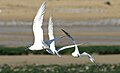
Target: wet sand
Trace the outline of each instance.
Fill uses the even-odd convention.
[[[85,64],[90,63],[92,64],[87,57],[82,57],[81,59],[79,58],[75,58],[70,55],[64,55],[60,58],[56,56],[50,55],[27,55],[29,56],[25,55],[27,56],[0,56],[0,61],[1,59],[0,64],[1,65],[5,64],[12,65],[24,65],[29,64],[27,65],[36,64],[42,64],[46,65],[53,64],[63,65],[70,64]],[[120,62],[120,57],[119,59],[120,55],[92,55],[95,60],[98,64],[119,64]]]
[[[65,29],[68,32],[73,36],[77,43],[80,43],[89,42],[85,45],[120,45],[120,33],[119,35],[120,30],[118,26],[110,27],[112,26],[98,26],[100,27],[92,26],[78,26],[80,27],[76,26],[62,26],[54,25],[54,33],[55,37],[58,37],[65,34],[61,31],[61,28]],[[0,29],[0,45],[9,46],[28,46],[33,43],[33,38],[32,27],[30,26],[1,26]],[[62,39],[58,41],[57,40],[57,45],[59,45],[59,46],[71,44],[71,42],[66,38],[64,38]],[[44,40],[47,40],[48,39],[47,30],[47,26],[45,26],[47,25],[43,26],[44,34],[44,38],[45,36]]]

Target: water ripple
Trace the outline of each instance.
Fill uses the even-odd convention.
[[[120,26],[120,19],[114,18],[110,18],[112,19],[106,19],[92,20],[54,20],[54,24],[58,26]],[[11,20],[13,21],[0,21],[0,26],[23,26],[30,25],[28,26],[32,25],[32,21],[17,21]],[[48,22],[45,22],[45,26],[47,23]]]

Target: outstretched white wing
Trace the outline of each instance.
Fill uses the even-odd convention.
[[[43,16],[45,15],[43,15],[45,11],[46,2],[43,2],[43,3],[39,9],[34,19],[33,26],[34,40],[34,45],[37,45],[42,46],[43,36],[43,31],[41,27],[43,23]]]
[[[48,25],[49,23],[48,30],[49,40],[55,39],[53,33],[53,24],[52,17],[49,18],[49,22]],[[58,53],[55,48],[55,41],[54,41],[50,44],[50,48],[49,48],[52,52],[52,54],[56,54],[57,56],[61,57]],[[49,49],[48,52],[50,53]]]
[[[49,24],[48,29],[48,30],[49,40],[50,40],[54,39],[53,30],[53,25],[52,16],[50,16],[48,26]],[[53,41],[50,45],[50,49],[54,54],[55,46],[55,41]]]
[[[59,52],[66,49],[74,47],[77,45],[83,45],[81,44],[74,44],[76,45],[71,45],[62,47],[56,50]]]
[[[83,56],[84,55],[88,57],[90,61],[94,63],[96,66],[97,64],[91,55],[85,52],[84,51],[81,55]]]
[[[39,9],[38,10],[38,11],[34,19],[34,23],[40,22],[37,24],[42,26],[43,19],[43,15],[45,11],[46,2],[43,2]]]

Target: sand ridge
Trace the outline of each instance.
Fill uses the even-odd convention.
[[[51,15],[53,15],[54,18],[57,19],[75,20],[86,19],[92,19],[109,18],[119,18],[120,16],[120,0],[110,0],[111,5],[107,5],[105,4],[106,0],[48,0],[47,2],[47,6],[45,15],[45,19],[49,19],[47,18]],[[42,2],[42,0],[36,0],[38,1],[32,0],[0,0],[0,19],[3,20],[33,20],[33,18],[35,15],[38,9]]]
[[[92,64],[86,56],[84,56],[84,57],[80,59],[81,58],[75,58],[70,55],[64,55],[60,58],[54,55],[55,56],[51,55],[24,55],[20,56],[0,56],[0,61],[1,59],[0,64],[1,65],[5,64],[12,65],[22,65],[29,64],[27,65],[36,64],[42,64],[46,65],[53,64],[63,65],[70,64],[85,64],[89,63]],[[92,55],[95,60],[98,64],[119,64],[120,62],[120,58],[119,60],[120,55]]]

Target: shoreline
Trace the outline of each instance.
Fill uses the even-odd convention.
[[[55,37],[58,37],[64,35],[62,31],[61,32],[61,28],[64,29],[72,35],[75,39],[77,43],[88,42],[90,43],[86,44],[87,45],[120,45],[120,38],[119,40],[120,35],[119,33],[120,31],[119,26],[105,26],[107,27],[103,26],[80,26],[82,27],[74,26],[66,26],[54,25],[54,33]],[[32,44],[33,40],[33,34],[31,25],[23,26],[19,25],[21,26],[15,26],[7,25],[9,26],[5,25],[7,26],[1,26],[0,29],[0,45],[11,46],[26,46]],[[63,45],[67,45],[72,43],[66,38],[64,38],[60,40],[55,43],[60,46]],[[43,26],[44,34],[44,40],[47,40],[48,38],[48,33],[47,35],[48,30],[47,29],[47,25],[45,25]],[[66,42],[62,41],[65,40]]]
[[[0,60],[0,65],[2,65],[6,64],[15,66],[16,65],[25,65],[40,64],[45,65],[56,64],[60,65],[75,64],[88,64],[88,63],[92,64],[88,58],[89,57],[85,57],[84,55],[84,57],[80,59],[81,58],[75,58],[70,55],[62,55],[62,57],[60,58],[54,55],[55,56],[51,55],[24,55],[22,56],[0,56],[1,62]],[[120,55],[92,55],[95,60],[98,64],[118,64],[120,63],[120,59],[117,57],[120,57]],[[113,59],[114,57],[114,61]]]

